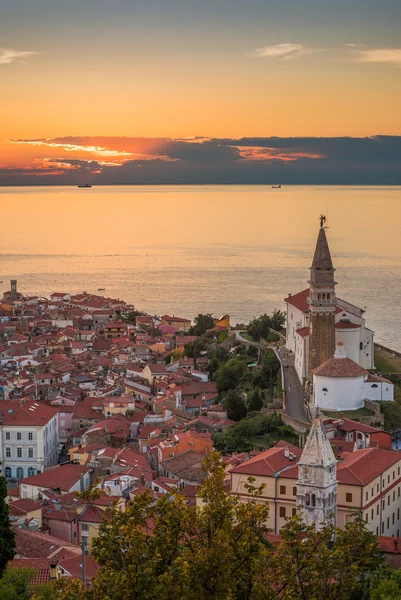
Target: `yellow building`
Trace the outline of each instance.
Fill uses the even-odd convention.
[[[342,528],[358,514],[365,520],[368,529],[377,535],[394,536],[399,537],[401,530],[401,456],[399,452],[374,448],[367,448],[353,452],[337,462],[336,469],[337,493],[337,526]],[[251,476],[255,478],[255,486],[265,485],[259,501],[268,504],[270,509],[267,525],[272,532],[278,533],[285,523],[287,518],[295,515],[297,508],[298,463],[301,457],[302,450],[292,445],[280,445],[265,451],[231,470],[231,491],[239,496],[241,500],[246,501],[250,498],[245,486]]]
[[[226,314],[215,320],[215,326],[228,329],[230,328],[230,316],[227,314]]]

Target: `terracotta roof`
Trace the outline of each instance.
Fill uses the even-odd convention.
[[[70,552],[75,550],[80,553],[80,549],[58,538],[35,531],[31,531],[17,528],[15,530],[16,554],[28,558],[47,558],[60,549],[65,547],[70,557]]]
[[[400,554],[401,552],[401,538],[395,537],[381,536],[377,536],[377,540],[380,547],[383,552],[387,553],[391,553]]]
[[[366,485],[379,476],[386,470],[401,460],[401,456],[398,452],[376,448],[367,448],[369,449],[358,450],[347,456],[345,460],[337,464],[337,478],[339,483],[351,485]]]
[[[341,418],[342,423],[337,426],[337,429],[347,432],[356,431],[367,433],[383,432],[383,429],[373,427],[345,418]]]
[[[296,333],[302,337],[306,337],[309,336],[310,332],[310,331],[309,327],[304,327],[299,329],[298,330],[297,328]]]
[[[82,557],[77,555],[72,557],[60,560],[59,564],[64,570],[68,572],[71,578],[77,578],[77,579],[82,577]],[[90,555],[85,555],[85,575],[88,580],[95,576],[98,568],[98,564],[95,561]]]
[[[96,506],[90,505],[88,504],[78,516],[77,519],[79,521],[93,523],[101,523],[105,515],[104,511]]]
[[[329,359],[316,368],[311,371],[314,375],[326,377],[360,377],[368,374],[367,370],[357,364],[357,363],[347,357],[343,358],[334,358]]]
[[[30,484],[42,488],[59,489],[67,492],[79,481],[81,473],[83,475],[87,473],[89,469],[80,465],[70,464],[64,464],[59,466],[53,467],[39,474],[19,480],[19,487],[23,484]]]
[[[74,521],[78,516],[76,512],[63,509],[54,509],[46,507],[43,507],[42,512],[42,518],[45,520],[53,520],[69,522]]]
[[[10,502],[9,501],[10,514],[15,515],[24,515],[33,510],[41,509],[41,502],[24,498]]]
[[[34,570],[34,574],[30,580],[30,586],[35,587],[39,585],[46,584],[49,582],[50,576],[50,568],[49,561],[45,558],[15,558],[7,564],[12,568],[23,569],[27,569]]]
[[[190,319],[166,315],[161,316],[161,318],[163,321],[178,322],[191,322]]]
[[[340,321],[335,324],[335,328],[338,329],[360,329],[360,325],[346,321]]]
[[[288,467],[288,468],[294,466],[294,461],[284,456],[284,448],[276,446],[267,450],[234,468],[231,471],[231,473],[237,473],[272,477],[276,473]],[[299,461],[303,449],[297,448],[297,451],[291,449],[290,452],[296,455]]]
[[[54,417],[54,416],[60,409],[59,407],[55,407],[32,400],[19,401],[15,400],[9,400],[7,401],[0,401],[0,410],[3,414],[3,425],[12,426],[43,426]]]

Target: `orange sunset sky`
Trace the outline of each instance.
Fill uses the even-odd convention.
[[[341,157],[353,162],[352,176],[356,181],[373,170],[386,174],[389,183],[396,183],[401,144],[401,2],[393,0],[360,0],[331,2],[324,0],[212,0],[149,0],[145,2],[133,0],[72,0],[62,3],[46,0],[0,0],[0,184],[41,183],[65,183],[98,178],[100,183],[121,182],[181,181],[185,173],[190,182],[227,181],[239,170],[244,182],[259,181],[268,172],[273,177],[291,172],[294,178],[311,177],[317,163],[327,178],[336,177],[341,170]],[[358,151],[349,139],[342,148],[332,138],[359,138]]]

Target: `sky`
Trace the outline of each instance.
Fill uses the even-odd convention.
[[[0,0],[0,185],[107,183],[401,183],[401,2],[397,0],[205,0],[71,0],[62,3],[51,0]]]

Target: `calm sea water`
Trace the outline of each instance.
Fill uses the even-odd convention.
[[[328,215],[328,237],[336,270],[337,292],[340,297],[366,308],[368,326],[375,330],[377,340],[401,351],[400,319],[401,267],[401,187],[356,187],[288,186],[279,190],[266,186],[143,186],[81,188],[63,187],[0,188],[1,223],[0,252],[0,293],[9,288],[9,278],[17,278],[20,291],[29,294],[49,294],[54,291],[86,291],[95,293],[100,286],[106,288],[104,294],[134,302],[137,308],[160,314],[166,312],[191,318],[199,312],[210,312],[216,315],[228,312],[234,322],[246,322],[264,312],[284,307],[283,298],[307,287],[308,272],[318,231],[320,213]]]

